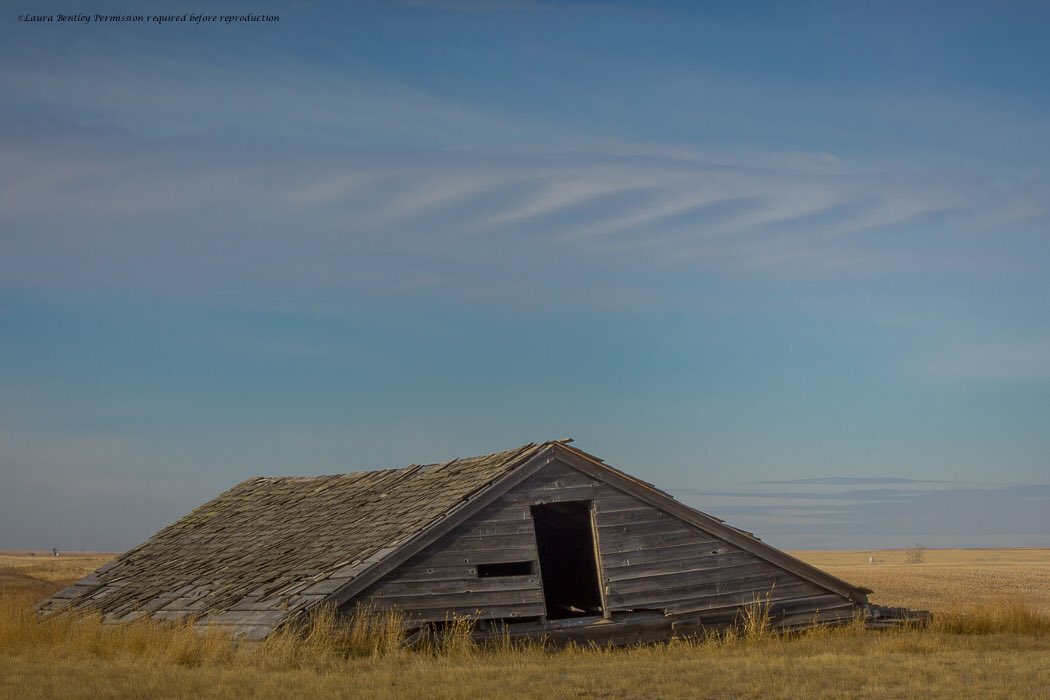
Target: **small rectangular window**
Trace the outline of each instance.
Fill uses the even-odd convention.
[[[519,576],[529,575],[533,573],[531,561],[521,561],[517,562],[508,562],[484,564],[477,564],[477,574],[479,578],[496,577]]]

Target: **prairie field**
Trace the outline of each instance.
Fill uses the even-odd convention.
[[[873,603],[930,610],[936,612],[949,613],[971,604],[994,603],[1005,600],[1023,601],[1034,610],[1050,616],[1050,549],[929,549],[916,552],[923,560],[920,564],[907,563],[908,550],[836,551],[814,551],[792,552],[793,555],[834,575],[875,591],[869,598]]]
[[[278,634],[260,645],[239,644],[219,634],[198,635],[192,628],[144,623],[103,627],[96,618],[61,618],[40,623],[31,612],[33,603],[107,561],[105,554],[51,556],[0,552],[0,698],[320,697],[669,698],[805,697],[850,698],[1050,698],[1050,549],[925,550],[922,563],[908,563],[908,551],[794,552],[797,556],[851,582],[874,589],[874,602],[928,609],[936,614],[930,628],[873,632],[856,625],[783,636],[760,629],[630,649],[575,648],[553,651],[527,645],[477,649],[461,628],[420,651],[400,649],[392,620],[365,620],[351,629],[324,617],[303,634]]]

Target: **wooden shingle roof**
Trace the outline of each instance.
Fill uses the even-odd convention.
[[[261,634],[314,605],[358,574],[374,565],[412,536],[451,513],[469,497],[547,446],[530,444],[514,450],[438,464],[315,477],[260,477],[238,484],[40,605],[43,614],[71,606],[99,610],[107,620],[124,620],[146,615],[163,620],[195,615],[202,624],[232,625]]]
[[[357,594],[489,504],[519,482],[554,461],[561,462],[794,574],[857,602],[864,603],[868,592],[815,568],[718,519],[681,504],[670,495],[560,440],[478,457],[459,459],[446,463],[318,477],[270,477],[250,479],[234,487],[39,605],[42,615],[71,608],[99,610],[107,621],[124,621],[147,615],[159,619],[197,618],[198,624],[228,626],[250,637],[263,637],[281,624],[300,618],[322,601],[338,605],[352,601]]]

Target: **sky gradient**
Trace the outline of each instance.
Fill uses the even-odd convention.
[[[350,3],[338,11],[313,3],[251,3],[240,10],[280,15],[279,23],[217,25],[20,23],[17,13],[47,11],[1,2],[0,39],[0,547],[117,550],[130,547],[225,488],[253,475],[329,473],[437,461],[572,435],[581,448],[662,487],[686,502],[784,547],[1050,546],[1050,10],[1045,3],[655,3],[447,2]],[[145,13],[141,4],[109,3],[93,11]]]

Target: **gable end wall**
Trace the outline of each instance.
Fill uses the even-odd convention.
[[[453,614],[483,619],[511,620],[544,616],[542,586],[538,575],[478,578],[477,564],[531,561],[533,573],[538,571],[536,544],[529,507],[541,503],[586,500],[594,501],[602,586],[607,608],[613,614],[652,609],[680,620],[684,627],[732,622],[741,607],[757,600],[768,601],[781,624],[792,625],[850,617],[854,606],[848,599],[800,577],[557,460],[539,470],[465,522],[358,595],[354,600],[381,610],[397,606],[417,622],[441,622]]]

